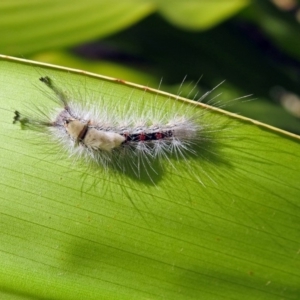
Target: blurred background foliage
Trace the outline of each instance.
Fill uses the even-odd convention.
[[[125,1],[107,0],[72,1],[48,0],[41,1],[35,0],[0,1],[0,53],[80,69],[114,77],[197,99],[208,90],[213,88],[222,81],[227,80],[216,91],[218,105],[235,112],[295,133],[300,133],[300,87],[299,83],[300,71],[300,4],[295,0],[211,0],[190,0],[186,1],[172,0],[130,0]],[[248,94],[251,101],[231,101],[237,98]]]

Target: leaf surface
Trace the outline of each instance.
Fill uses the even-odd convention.
[[[204,111],[202,123],[223,129],[215,133],[214,143],[205,145],[199,159],[172,161],[175,168],[166,163],[161,174],[151,181],[136,179],[132,176],[102,171],[89,173],[81,163],[75,164],[62,154],[58,155],[50,143],[41,142],[34,132],[23,130],[12,124],[13,111],[28,107],[53,104],[44,93],[37,78],[47,75],[57,78],[61,84],[74,89],[83,84],[85,90],[92,90],[94,95],[122,105],[122,100],[129,96],[137,106],[142,101],[172,101],[169,96],[158,91],[154,92],[106,78],[32,63],[2,56],[0,63],[1,133],[0,161],[1,165],[0,195],[0,285],[1,295],[7,299],[249,299],[299,299],[300,265],[299,261],[300,215],[299,161],[300,145],[298,137],[259,123],[221,111],[198,106],[193,109]],[[192,172],[186,168],[186,162],[193,166]],[[178,100],[180,108],[187,105]],[[198,174],[202,184],[193,175]]]

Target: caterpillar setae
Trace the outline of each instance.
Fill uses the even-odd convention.
[[[60,106],[58,110],[48,112],[41,109],[33,114],[16,111],[13,123],[20,123],[23,129],[27,128],[37,130],[48,135],[66,151],[74,160],[83,159],[85,163],[107,170],[116,170],[126,174],[133,174],[136,179],[140,178],[143,172],[152,180],[153,174],[158,174],[164,164],[172,164],[173,159],[186,161],[191,157],[196,157],[201,154],[198,146],[202,143],[207,143],[207,128],[200,121],[201,114],[197,113],[193,104],[186,104],[185,109],[180,111],[177,106],[170,106],[167,110],[163,107],[159,108],[147,107],[139,108],[128,102],[123,110],[105,101],[84,103],[75,98],[56,85],[52,78],[45,76],[39,79],[52,93],[51,98]]]

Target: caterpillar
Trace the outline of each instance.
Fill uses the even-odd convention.
[[[123,110],[117,109],[103,101],[92,103],[85,103],[76,99],[61,88],[48,76],[38,78],[52,93],[51,97],[59,106],[58,110],[51,112],[40,111],[30,115],[16,110],[13,123],[20,123],[22,129],[34,129],[48,135],[57,143],[72,157],[76,160],[81,159],[86,163],[106,170],[116,170],[126,174],[133,174],[138,180],[142,173],[146,173],[152,181],[152,174],[158,174],[164,164],[172,164],[173,159],[186,161],[191,157],[197,157],[199,153],[198,144],[207,142],[207,131],[199,119],[200,115],[195,112],[195,106],[188,104],[186,109],[180,113],[177,106],[168,110],[146,107],[141,110],[128,102]]]

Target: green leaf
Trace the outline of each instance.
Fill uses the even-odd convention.
[[[27,55],[39,51],[72,46],[111,35],[132,25],[157,10],[171,22],[177,26],[192,29],[206,29],[213,26],[230,17],[248,4],[249,0],[240,0],[220,1],[208,4],[207,1],[149,1],[141,0],[119,1],[101,0],[83,1],[77,0],[67,1],[51,0],[37,1],[33,0],[28,1],[13,0],[9,2],[1,1],[0,6],[1,15],[0,22],[0,52],[12,55]]]
[[[248,5],[250,1],[246,0],[226,0],[228,1],[218,0],[209,1],[203,0],[194,0],[182,1],[164,0],[159,2],[159,11],[168,21],[177,26],[187,29],[192,30],[198,30],[200,29],[205,30],[217,25],[226,19],[231,17],[243,8],[244,8]]]
[[[12,124],[13,110],[26,107],[52,105],[37,80],[40,76],[50,75],[69,88],[76,89],[81,83],[84,89],[93,91],[93,95],[121,104],[128,95],[135,105],[152,101],[172,101],[169,96],[99,76],[32,63],[2,56],[0,61],[1,137],[0,159],[2,174],[0,178],[0,234],[0,295],[9,299],[233,299],[299,299],[300,264],[299,260],[300,220],[299,156],[300,150],[299,137],[251,120],[200,105],[193,109],[203,112],[202,124],[225,129],[215,132],[213,143],[205,145],[199,159],[174,162],[175,170],[167,163],[161,174],[151,182],[101,170],[88,172],[84,166],[72,163],[64,154],[57,155],[51,143],[45,143],[33,132]],[[185,167],[188,162],[203,181],[201,185]],[[179,108],[189,105],[177,100]]]
[[[124,1],[119,1],[114,4],[110,0],[99,1],[95,0],[89,1],[72,0],[72,1],[47,0],[42,2],[33,0],[24,2],[15,0],[8,3],[1,1],[0,8],[2,12],[0,22],[0,36],[1,34],[0,46],[1,52],[4,53],[23,55],[37,51],[60,47],[72,46],[87,41],[103,37],[125,28],[140,20],[153,11],[154,7],[150,2],[138,0]]]

